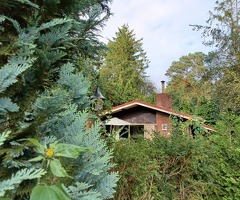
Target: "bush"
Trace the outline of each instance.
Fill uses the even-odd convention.
[[[210,144],[209,140],[201,136],[198,136],[194,139],[187,135],[176,135],[172,134],[170,138],[162,137],[158,134],[154,139],[150,140],[139,139],[137,140],[123,140],[113,143],[114,153],[114,162],[117,163],[116,170],[120,172],[121,177],[118,183],[117,192],[114,199],[187,199],[207,199],[209,192],[215,188],[214,182],[215,170],[211,160],[212,159],[211,154],[214,149]]]

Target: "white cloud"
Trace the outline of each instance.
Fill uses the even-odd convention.
[[[201,33],[192,31],[192,29],[188,24],[204,24],[208,17],[208,11],[213,9],[216,0],[113,0],[111,7],[114,16],[107,22],[102,35],[107,39],[112,39],[120,26],[127,23],[131,29],[133,29],[137,39],[143,38],[143,47],[150,61],[151,61],[149,69],[147,71],[152,81],[158,85],[160,85],[160,80],[167,79],[164,75],[167,69],[173,61],[178,60],[181,56],[198,51],[207,51],[206,48],[202,44]]]

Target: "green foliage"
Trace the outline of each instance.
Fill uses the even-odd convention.
[[[120,178],[115,199],[200,199],[208,199],[212,200],[219,199],[239,199],[239,181],[240,149],[239,145],[240,141],[240,117],[231,112],[227,112],[221,116],[221,120],[217,121],[216,131],[206,134],[203,129],[194,132],[194,137],[190,136],[186,131],[186,126],[190,125],[194,128],[201,127],[201,121],[194,119],[186,124],[179,119],[173,119],[173,123],[174,127],[170,137],[161,137],[158,132],[152,140],[141,139],[135,140],[129,140],[111,141],[110,145],[114,148],[114,161],[118,165],[114,168],[120,172]]]
[[[218,110],[219,105],[217,104],[213,94],[214,90],[214,85],[211,81],[207,76],[208,72],[208,69],[206,64],[207,56],[200,52],[195,53],[180,57],[178,61],[174,61],[166,73],[170,80],[167,87],[167,92],[172,94],[173,98],[173,109],[176,110],[203,117],[206,121],[206,125],[207,124],[213,125],[218,118]]]
[[[38,153],[43,154],[38,157],[30,160],[35,161],[46,160],[52,172],[55,177],[64,177],[69,176],[74,177],[74,181],[70,181],[71,185],[77,182],[88,184],[90,188],[94,190],[101,199],[111,198],[114,192],[114,188],[116,185],[117,177],[117,173],[109,173],[109,171],[114,165],[108,162],[112,156],[101,139],[99,133],[101,128],[98,124],[94,124],[86,132],[86,122],[89,115],[85,112],[78,111],[78,104],[81,105],[86,101],[86,89],[82,90],[80,95],[76,91],[77,86],[82,84],[79,83],[87,83],[85,79],[80,73],[75,76],[72,69],[72,65],[64,65],[60,71],[58,84],[40,95],[36,100],[32,107],[33,108],[32,115],[37,119],[39,115],[44,117],[44,121],[39,124],[38,132],[53,136],[65,143],[46,143],[42,145],[34,139],[27,139],[37,147]],[[78,158],[71,161],[67,159],[60,162],[55,156],[57,157],[61,156],[69,158]],[[89,152],[83,153],[81,157],[79,154],[84,150],[88,150],[93,149],[94,153]],[[55,181],[60,184],[61,179],[56,179]],[[49,149],[53,151],[53,153],[48,154]],[[78,190],[87,194],[86,191]],[[74,187],[69,184],[68,187]],[[68,98],[67,103],[65,98]]]
[[[1,146],[10,134],[12,132],[8,131],[3,132],[0,136],[0,146]]]
[[[128,25],[124,25],[119,28],[115,38],[109,41],[108,46],[108,50],[106,54],[105,61],[100,69],[100,80],[101,88],[106,97],[115,105],[121,104],[131,100],[138,99],[144,100],[154,92],[154,88],[153,84],[149,81],[145,71],[148,67],[149,61],[145,53],[142,48],[142,39],[137,40],[133,31],[129,29]]]
[[[240,199],[240,192],[239,185],[240,177],[238,171],[239,171],[240,159],[239,145],[240,139],[239,134],[240,136],[240,118],[234,114],[229,112],[222,115],[222,120],[218,122],[216,128],[218,132],[210,137],[213,145],[215,145],[216,149],[214,152],[214,157],[217,159],[213,160],[216,169],[218,169],[218,173],[215,179],[215,183],[218,185],[218,189],[213,191],[213,195],[212,199],[216,199],[217,196],[220,199]]]
[[[196,30],[201,30],[204,42],[207,46],[211,46],[215,47],[213,52],[209,53],[209,80],[214,83],[214,92],[212,96],[219,105],[220,111],[225,112],[229,109],[239,112],[239,101],[240,97],[239,90],[239,77],[240,67],[239,63],[240,57],[240,53],[239,49],[240,43],[239,36],[240,32],[239,25],[239,10],[240,6],[238,0],[222,0],[220,1],[216,1],[216,5],[213,10],[209,12],[209,18],[207,21],[207,25],[204,26],[200,25],[195,25],[194,28]]]
[[[30,200],[41,200],[45,199],[58,200],[70,200],[70,198],[62,188],[61,186],[55,185],[51,186],[43,185],[39,185],[34,188],[30,197]]]
[[[117,173],[110,173],[111,168],[115,165],[110,163],[111,153],[107,148],[99,133],[101,128],[99,123],[94,123],[90,129],[86,130],[86,123],[93,114],[90,107],[91,103],[88,97],[89,82],[76,67],[79,58],[95,58],[103,46],[97,39],[98,32],[110,15],[108,0],[97,1],[93,0],[49,1],[37,0],[33,2],[26,0],[9,1],[0,1],[0,32],[0,86],[0,128],[3,133],[0,137],[1,146],[0,151],[0,182],[6,196],[16,199],[71,199],[81,193],[87,198],[96,197],[100,199],[107,199],[113,196],[117,180]],[[44,175],[42,167],[50,168],[49,173]],[[53,196],[44,196],[43,189],[47,190]],[[69,188],[76,188],[68,195]],[[87,151],[81,151],[94,149],[94,153]],[[47,167],[42,161],[47,161]],[[33,146],[37,146],[37,152]],[[53,143],[57,140],[62,142]]]
[[[115,197],[115,199],[140,199],[144,194],[151,195],[151,182],[154,175],[155,164],[153,160],[150,159],[150,153],[148,148],[150,147],[149,142],[139,139],[137,142],[132,140],[121,140],[118,142],[114,143],[114,158],[113,156],[114,162],[118,164],[115,169],[120,172],[120,179],[118,183],[117,190]]]
[[[18,81],[17,77],[22,74],[34,64],[32,63],[36,60],[33,56],[34,51],[33,49],[35,46],[31,44],[35,38],[33,37],[26,38],[22,37],[23,33],[17,21],[3,16],[1,16],[1,22],[3,22],[7,19],[11,22],[20,34],[19,39],[15,41],[13,45],[16,48],[18,48],[16,52],[8,58],[7,63],[0,68],[1,75],[0,76],[0,92],[3,93],[12,85]],[[6,192],[6,191],[15,189],[19,184],[25,180],[29,180],[39,178],[45,174],[45,170],[36,168],[24,168],[16,172],[14,176],[13,174],[10,179],[6,180],[2,180],[0,183],[1,187],[0,196],[3,196]],[[6,122],[6,117],[8,113],[15,112],[19,110],[19,106],[15,103],[8,97],[2,97],[7,94],[2,94],[0,100],[0,107],[1,123]],[[25,165],[10,160],[6,161],[2,161],[5,162],[5,166],[12,165],[8,168],[19,168]],[[1,136],[1,146],[7,139],[10,135],[11,131],[6,128]],[[21,149],[19,154],[18,152],[15,156],[13,153],[11,157],[17,157],[22,154]],[[7,174],[6,178],[10,176],[10,174]],[[0,152],[3,154],[4,150]],[[5,154],[5,158],[7,157]]]
[[[42,176],[46,173],[46,171],[42,169],[37,169],[37,170],[33,168],[31,170],[31,168],[29,169],[24,169],[20,170],[14,175],[12,175],[12,177],[10,179],[0,182],[0,196],[4,196],[6,190],[12,190],[24,180],[40,178]]]
[[[124,140],[114,143],[114,162],[118,164],[116,168],[120,173],[121,178],[120,178],[115,199],[196,199],[204,199],[208,197],[208,192],[215,188],[214,183],[215,171],[214,166],[210,159],[213,149],[207,139],[200,136],[198,136],[194,139],[188,135],[176,134],[172,134],[170,138],[162,137],[157,135],[151,140],[138,139],[137,141],[128,140]]]
[[[172,128],[172,133],[170,134],[179,135],[187,135],[191,134],[193,137],[198,136],[200,135],[205,136],[209,135],[209,131],[203,127],[205,123],[203,119],[196,116],[193,116],[187,120],[184,120],[183,118],[176,116],[172,116],[170,117]],[[191,129],[191,133],[189,133],[189,129]]]
[[[11,85],[12,85],[17,82],[17,77],[25,71],[32,66],[33,62],[36,60],[33,56],[34,52],[33,48],[36,46],[32,45],[32,44],[34,37],[29,37],[25,38],[21,36],[24,35],[24,34],[19,26],[18,22],[12,19],[2,16],[2,18],[1,22],[3,22],[7,19],[9,20],[20,33],[20,35],[19,39],[14,42],[12,46],[20,47],[16,53],[8,57],[8,62],[0,68],[0,93],[2,93]],[[13,103],[9,97],[0,97],[0,115],[4,115],[8,112],[14,112],[18,111],[19,107],[14,103]]]
[[[192,54],[191,53],[185,56],[180,57],[179,60],[180,61],[174,61],[171,65],[169,69],[167,70],[166,75],[172,79],[175,78],[183,78],[187,79],[192,82],[197,81],[203,77],[205,73],[206,69],[205,65],[204,64],[204,54],[200,52],[196,52]]]
[[[77,159],[79,156],[83,151],[87,151],[92,152],[92,150],[85,148],[84,148],[71,144],[58,143],[58,141],[53,142],[55,143],[50,143],[47,148],[46,141],[44,145],[41,145],[37,140],[30,138],[29,139],[25,139],[32,143],[37,147],[36,152],[40,154],[41,155],[29,160],[30,161],[43,161],[42,164],[46,161],[47,161],[47,167],[50,166],[51,171],[55,176],[60,177],[69,177],[69,176],[63,167],[59,159],[59,157],[73,158]]]
[[[77,182],[75,186],[71,186],[67,188],[63,188],[72,196],[70,197],[74,200],[82,199],[85,200],[93,200],[91,199],[97,200],[101,200],[101,195],[95,190],[90,189],[91,187],[91,185],[86,184]],[[87,193],[86,191],[87,189]]]

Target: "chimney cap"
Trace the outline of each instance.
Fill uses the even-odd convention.
[[[98,85],[97,85],[96,89],[94,93],[90,98],[91,99],[100,99],[105,100],[106,99],[102,94]]]

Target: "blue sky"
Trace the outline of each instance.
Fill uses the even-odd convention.
[[[143,48],[146,53],[150,63],[147,73],[149,76],[151,81],[155,83],[156,86],[160,86],[160,80],[168,80],[165,76],[166,71],[170,66],[173,61],[177,61],[181,56],[200,51],[205,53],[210,50],[202,44],[201,32],[193,31],[189,24],[193,24],[206,25],[206,21],[209,16],[208,14],[211,9],[212,12],[215,5],[215,0],[113,0],[111,7],[112,11],[114,14],[108,22],[102,32],[103,40],[106,42],[114,37],[119,27],[127,23],[132,31],[133,29],[137,39],[143,38]]]

